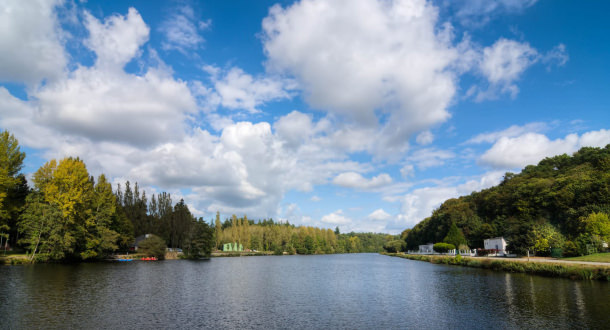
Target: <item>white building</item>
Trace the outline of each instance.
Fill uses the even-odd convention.
[[[432,253],[434,252],[433,247],[434,243],[429,243],[425,245],[419,245],[419,253]]]
[[[484,248],[487,250],[497,250],[499,255],[503,256],[506,255],[506,247],[507,243],[503,237],[494,237],[496,238],[485,239],[484,242]]]

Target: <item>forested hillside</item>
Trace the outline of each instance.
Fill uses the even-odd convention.
[[[526,166],[520,174],[506,173],[502,182],[497,186],[455,199],[447,200],[427,218],[420,222],[412,229],[405,232],[408,249],[417,249],[418,245],[430,242],[442,242],[454,222],[460,230],[471,248],[482,248],[484,239],[503,235],[509,243],[508,250],[524,255],[528,249],[533,250],[542,255],[548,254],[551,248],[562,248],[566,255],[586,254],[587,248],[602,248],[604,242],[610,241],[610,222],[608,218],[610,211],[610,144],[604,148],[585,147],[572,155],[562,155],[544,159],[537,165]]]

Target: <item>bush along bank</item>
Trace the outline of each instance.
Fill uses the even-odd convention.
[[[567,278],[575,280],[597,280],[610,282],[610,267],[604,266],[577,265],[535,262],[535,261],[524,262],[499,259],[495,260],[471,258],[466,258],[459,255],[454,256],[411,255],[392,253],[381,253],[385,255],[399,257],[414,260],[425,261],[436,264],[456,265],[517,273],[524,273],[543,276]]]

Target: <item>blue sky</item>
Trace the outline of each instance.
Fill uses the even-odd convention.
[[[496,185],[507,171],[515,172],[548,156],[573,152],[584,146],[604,146],[610,142],[609,85],[610,23],[605,16],[610,6],[605,2],[582,3],[544,0],[438,1],[409,0],[399,1],[358,0],[354,1],[6,1],[0,7],[0,125],[14,134],[27,154],[24,172],[32,174],[48,159],[81,156],[94,176],[104,173],[116,183],[137,181],[149,194],[170,191],[176,201],[183,197],[195,214],[209,221],[217,211],[256,219],[270,217],[298,224],[358,231],[397,233],[416,224],[447,199]]]

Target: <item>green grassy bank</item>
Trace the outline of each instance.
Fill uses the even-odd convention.
[[[399,257],[414,260],[425,261],[437,264],[456,265],[479,268],[518,273],[524,273],[543,276],[568,278],[576,280],[591,280],[610,281],[610,266],[574,265],[531,261],[529,262],[523,262],[506,259],[491,260],[457,256],[412,255],[392,253],[381,253],[385,255]]]
[[[5,257],[4,255],[0,255],[0,265],[10,265],[27,264],[31,263],[29,259],[29,255],[23,254],[12,253],[10,254],[6,253],[8,254]]]
[[[560,260],[571,261],[578,261],[599,262],[605,262],[610,263],[610,253],[598,253],[594,254],[577,257],[563,258]]]

